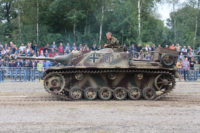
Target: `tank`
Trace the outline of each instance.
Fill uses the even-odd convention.
[[[163,48],[159,48],[150,54],[152,55],[150,60],[140,60],[131,58],[130,53],[118,50],[108,48],[97,51],[93,51],[85,53],[81,52],[73,52],[67,55],[58,57],[50,58],[31,57],[17,56],[11,56],[11,59],[19,59],[42,60],[49,60],[54,61],[59,63],[59,65],[46,69],[43,76],[44,83],[44,87],[47,92],[59,98],[67,100],[82,100],[80,99],[93,100],[97,99],[106,100],[112,100],[110,99],[123,100],[127,99],[136,100],[142,99],[149,100],[157,100],[164,96],[173,90],[176,84],[175,79],[177,76],[177,71],[175,66],[177,59],[177,51]]]

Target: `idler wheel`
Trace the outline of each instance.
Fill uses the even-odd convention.
[[[161,74],[159,75],[155,78],[154,85],[155,86],[157,90],[168,89],[170,89],[174,87],[175,85],[175,80],[174,79],[171,75]]]
[[[79,100],[82,99],[83,94],[81,89],[77,87],[75,87],[71,89],[69,93],[70,97],[75,100]]]
[[[44,85],[45,89],[49,92],[54,91],[52,92],[58,93],[62,92],[65,86],[65,79],[62,75],[58,74],[52,74],[48,75],[47,77],[45,77],[44,81]]]
[[[114,91],[113,94],[114,98],[118,100],[122,100],[126,99],[127,95],[127,92],[125,88],[121,87],[117,87]]]
[[[112,92],[110,88],[106,87],[104,87],[100,89],[98,93],[100,99],[105,100],[110,100],[112,96]]]
[[[141,90],[138,88],[136,87],[134,87],[130,89],[129,88],[128,95],[131,100],[136,100],[140,99],[142,94],[141,95]]]
[[[84,92],[84,97],[88,100],[95,100],[97,97],[97,90],[95,88],[89,87],[85,89]]]
[[[156,92],[154,88],[144,88],[143,91],[143,97],[147,100],[154,100],[156,97]]]

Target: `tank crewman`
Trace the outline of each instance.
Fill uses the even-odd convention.
[[[113,37],[111,32],[107,32],[109,33],[106,33],[107,42],[104,46],[104,48],[114,48],[119,46],[119,41],[114,37]]]

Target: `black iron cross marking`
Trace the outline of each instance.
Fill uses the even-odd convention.
[[[90,57],[89,59],[93,61],[93,63],[96,63],[96,59],[97,61],[99,59],[97,54],[95,53],[93,53]]]

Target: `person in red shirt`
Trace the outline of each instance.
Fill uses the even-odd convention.
[[[58,53],[59,55],[63,55],[64,53],[64,48],[62,42],[61,42],[58,49]]]
[[[53,57],[57,56],[56,50],[55,52],[53,48],[52,47],[52,51],[49,53],[49,57]]]

